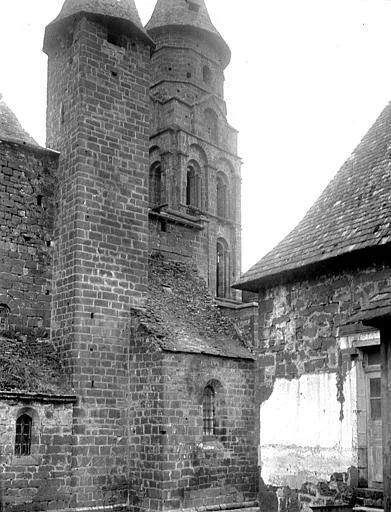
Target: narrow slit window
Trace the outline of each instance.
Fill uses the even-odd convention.
[[[203,434],[206,436],[211,436],[215,434],[215,392],[212,386],[207,386],[204,391],[203,402]]]
[[[23,414],[17,418],[16,423],[15,448],[15,456],[29,456],[31,453],[31,445],[32,423],[32,418],[27,414]]]

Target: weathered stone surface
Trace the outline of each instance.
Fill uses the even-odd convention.
[[[0,304],[9,308],[7,329],[31,332],[49,333],[50,323],[50,309],[52,290],[52,247],[55,207],[54,193],[56,184],[55,174],[57,166],[58,155],[41,148],[3,141],[0,145]]]

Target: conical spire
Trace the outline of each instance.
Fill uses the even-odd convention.
[[[209,36],[217,46],[222,56],[222,61],[224,66],[228,65],[231,55],[230,49],[220,34],[214,26],[211,20],[207,9],[204,0],[158,0],[151,18],[146,27],[152,37],[155,32],[170,26],[174,26],[197,29],[205,36]]]
[[[28,144],[38,146],[37,142],[24,130],[13,111],[10,109],[3,99],[0,93],[0,140],[10,141],[24,144]]]
[[[61,11],[57,18],[50,23],[46,28],[44,42],[44,51],[46,52],[51,39],[58,28],[67,20],[79,14],[83,13],[88,14],[102,18],[113,27],[121,30],[126,33],[135,33],[153,45],[153,42],[144,29],[139,16],[134,0],[65,0]]]

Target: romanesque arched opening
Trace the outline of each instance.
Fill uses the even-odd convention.
[[[151,205],[156,206],[161,205],[164,201],[163,181],[163,176],[160,162],[155,164],[150,167],[149,180],[149,200]]]
[[[230,272],[230,258],[228,246],[227,242],[220,238],[217,242],[216,269],[216,293],[217,297],[222,298],[228,298],[230,294],[230,282],[229,278]]]
[[[186,205],[197,208],[201,208],[202,181],[201,176],[201,170],[199,166],[195,161],[191,161],[188,165],[187,169],[186,178]]]

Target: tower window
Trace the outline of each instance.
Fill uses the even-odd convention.
[[[158,164],[151,167],[149,176],[150,180],[149,187],[149,197],[151,205],[157,206],[162,204],[164,200],[163,193],[163,178],[162,173],[161,166],[162,165]]]
[[[201,208],[201,181],[200,170],[195,167],[197,166],[190,164],[187,169],[186,190],[186,206],[192,206],[197,208]]]
[[[29,456],[31,452],[32,423],[32,419],[30,415],[26,414],[23,414],[17,418],[16,422],[15,445],[15,456]]]
[[[217,197],[217,214],[219,217],[226,218],[228,217],[228,187],[227,178],[220,172],[217,177],[217,189],[216,193]]]
[[[217,297],[222,298],[229,298],[230,286],[229,279],[230,265],[230,261],[228,248],[227,244],[224,240],[220,239],[217,243],[216,266],[216,293]]]
[[[204,390],[202,408],[203,406],[203,434],[206,436],[211,436],[215,434],[215,392],[212,386],[208,384]]]
[[[210,69],[208,66],[204,66],[203,69],[203,81],[208,84],[212,81],[211,80],[212,74]]]
[[[216,113],[211,109],[207,109],[204,114],[206,134],[208,138],[212,141],[216,143],[218,142],[218,118]]]

